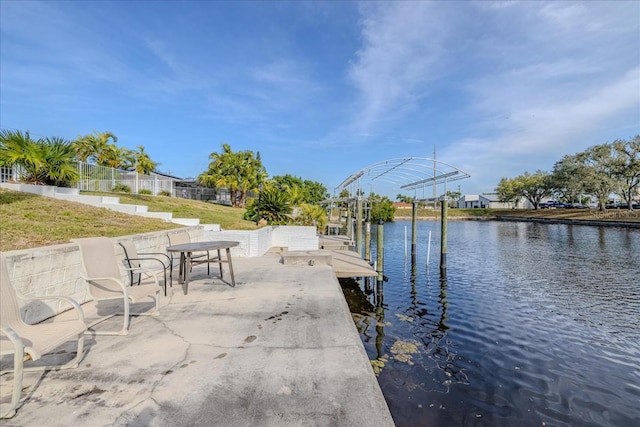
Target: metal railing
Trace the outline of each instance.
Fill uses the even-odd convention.
[[[175,179],[157,174],[144,175],[134,171],[123,170],[81,162],[77,162],[80,180],[73,186],[81,191],[111,192],[119,186],[125,186],[129,188],[131,192],[136,194],[143,190],[149,190],[151,194],[156,195],[162,192],[167,192],[174,196],[174,185]]]
[[[202,186],[194,180],[182,180],[154,173],[149,175],[141,174],[135,171],[123,170],[77,161],[76,166],[78,171],[79,179],[76,183],[72,184],[70,188],[76,188],[81,191],[100,192],[121,192],[126,185],[132,194],[138,194],[142,191],[149,192],[154,195],[168,194],[174,197],[227,204],[231,205],[231,196],[226,188],[211,188]],[[0,182],[20,182],[24,172],[20,166],[0,167]]]
[[[135,171],[130,171],[101,166],[78,161],[76,164],[79,176],[79,180],[70,186],[81,191],[106,192],[113,192],[119,186],[127,186],[131,192],[136,194],[144,190],[148,190],[151,194],[156,195],[165,192],[175,197],[175,187],[174,182],[179,181],[173,178],[153,173],[149,175],[141,174]],[[10,168],[4,167],[0,168],[0,182],[20,182],[21,178],[24,173],[18,165]]]

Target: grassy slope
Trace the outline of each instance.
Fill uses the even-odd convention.
[[[183,227],[178,224],[168,223],[161,220],[126,214],[78,203],[59,200],[53,198],[1,189],[0,194],[0,250],[5,251],[31,248],[68,242],[72,238],[96,236],[100,235],[111,237]],[[149,206],[149,211],[159,211],[172,212],[175,218],[200,218],[201,223],[220,224],[223,229],[256,229],[252,222],[243,220],[244,209],[234,208],[195,201],[175,198],[139,195],[119,195],[121,203],[141,204]]]

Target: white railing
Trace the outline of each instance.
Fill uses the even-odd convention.
[[[174,196],[174,179],[156,174],[146,175],[133,171],[121,170],[82,162],[78,162],[78,169],[80,178],[75,187],[82,191],[89,191],[112,192],[117,185],[123,185],[128,187],[132,193],[138,194],[142,190],[147,190],[156,195],[162,192],[167,192]]]
[[[157,195],[162,192],[168,192],[171,196],[175,196],[175,179],[153,173],[149,175],[140,174],[135,171],[127,171],[77,161],[77,168],[80,178],[72,187],[77,188],[81,191],[108,192],[113,192],[117,185],[124,185],[128,187],[132,193],[138,194],[141,190],[149,190],[153,195]],[[19,181],[23,173],[18,166],[10,168],[0,167],[0,182]]]

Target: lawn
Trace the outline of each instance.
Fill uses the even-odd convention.
[[[0,189],[0,251],[24,249],[63,243],[68,243],[71,238],[98,236],[112,237],[178,228],[185,226],[166,222],[162,220],[132,215],[78,203],[65,201],[33,194]],[[174,218],[200,218],[200,223],[220,224],[223,229],[255,229],[256,225],[249,221],[243,220],[244,209],[237,208],[190,200],[158,196],[116,194],[120,197],[121,203],[147,205],[150,211],[172,212]],[[96,195],[100,193],[82,193]]]

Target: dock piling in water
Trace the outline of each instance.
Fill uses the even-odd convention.
[[[382,280],[383,276],[384,268],[384,230],[383,232],[384,224],[384,220],[378,220],[377,227],[377,240],[376,253],[377,257],[376,266],[376,270],[378,273],[378,280]]]
[[[447,261],[447,230],[448,226],[447,219],[448,208],[447,203],[447,199],[445,196],[441,201],[441,240],[440,263],[440,271],[442,278],[446,277]]]
[[[417,218],[418,202],[414,199],[412,203],[412,223],[411,252],[411,256],[412,264],[415,264],[416,260],[417,252]]]

